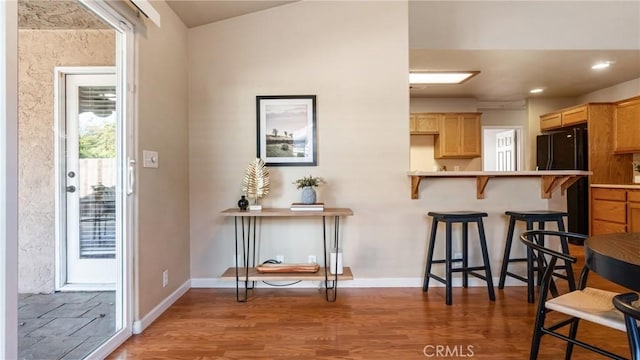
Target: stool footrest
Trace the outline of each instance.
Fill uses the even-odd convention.
[[[512,258],[514,259],[509,259],[508,261],[509,263],[514,262],[523,262],[527,261],[527,258]]]
[[[456,268],[452,268],[451,272],[466,272],[470,273],[471,271],[486,270],[484,266],[475,266],[477,267]]]
[[[439,264],[446,263],[446,259],[442,259],[440,260],[433,260],[432,263],[435,264]],[[462,262],[462,259],[452,259],[451,262],[454,263]]]
[[[444,284],[446,284],[446,280],[443,278],[433,274],[428,274],[429,277],[434,279]]]

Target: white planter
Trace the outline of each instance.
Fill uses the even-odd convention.
[[[633,182],[637,184],[640,184],[640,175],[634,175],[634,177]]]

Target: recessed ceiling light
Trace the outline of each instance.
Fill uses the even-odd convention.
[[[530,93],[534,94],[541,93],[545,90],[542,88],[533,88],[535,89],[531,89],[530,92]]]
[[[413,72],[409,74],[409,84],[461,84],[479,73],[481,71],[427,71],[423,72]]]
[[[608,68],[613,63],[610,61],[600,61],[602,62],[595,63],[591,68],[595,70],[598,70]]]

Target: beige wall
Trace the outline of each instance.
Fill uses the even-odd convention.
[[[138,36],[138,140],[138,190],[139,236],[137,246],[136,269],[137,293],[138,301],[136,318],[140,319],[189,279],[189,168],[187,106],[187,29],[164,2],[154,2],[153,6],[159,11],[162,18],[161,29],[150,23],[145,33]],[[159,168],[142,168],[142,150],[158,150]],[[169,270],[169,285],[162,288],[162,270]]]
[[[313,1],[296,3],[191,29],[189,34],[191,273],[192,278],[216,278],[233,263],[233,220],[219,216],[224,208],[234,207],[241,194],[241,182],[246,166],[256,155],[256,95],[317,94],[318,167],[271,167],[272,191],[262,201],[264,206],[285,207],[299,199],[300,193],[291,182],[308,174],[325,177],[327,183],[318,189],[318,198],[330,206],[351,207],[355,216],[343,220],[340,228],[346,266],[352,266],[358,277],[403,276],[420,275],[423,266],[424,234],[424,204],[409,199],[408,160],[409,139],[407,118],[409,113],[408,72],[407,4],[402,2],[325,2]],[[260,261],[283,253],[287,262],[306,262],[308,254],[322,255],[320,221],[280,221],[264,220],[260,234]]]
[[[114,65],[115,51],[115,36],[112,30],[23,30],[19,30],[19,100],[18,104],[19,120],[19,293],[48,293],[54,291],[54,247],[55,243],[54,232],[55,224],[54,201],[55,166],[54,157],[54,66],[103,66]]]

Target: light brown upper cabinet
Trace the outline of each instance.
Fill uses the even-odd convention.
[[[617,153],[629,153],[640,152],[640,96],[616,103],[614,117],[614,151]]]
[[[440,116],[442,114],[428,113],[411,113],[410,116],[410,134],[415,135],[419,135],[423,134],[432,135],[438,134],[439,128],[438,128]]]
[[[557,112],[553,113],[547,114],[540,116],[540,127],[541,131],[544,131],[556,129],[562,127],[562,116],[561,112]]]
[[[541,131],[546,131],[587,122],[589,113],[588,110],[588,105],[581,105],[558,111],[540,116],[540,125]]]
[[[445,113],[440,115],[439,126],[439,135],[435,137],[434,150],[434,154],[436,158],[472,158],[481,156],[481,134],[480,125],[481,113]]]

